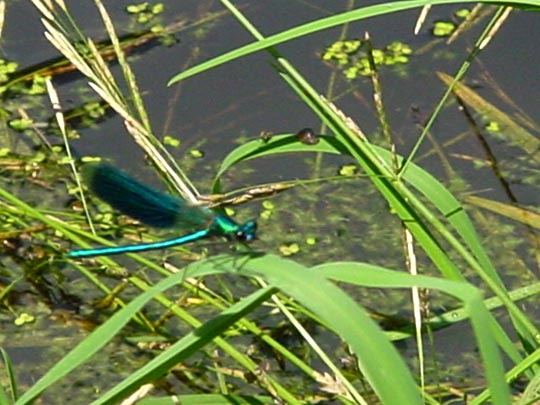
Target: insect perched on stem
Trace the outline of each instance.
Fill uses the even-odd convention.
[[[216,213],[209,208],[192,205],[184,199],[163,193],[145,185],[130,177],[109,164],[97,163],[83,166],[83,177],[90,190],[98,197],[122,213],[140,221],[147,225],[159,228],[171,228],[176,226],[186,229],[190,229],[192,232],[182,236],[162,241],[112,247],[102,247],[69,251],[67,256],[73,258],[80,258],[138,252],[172,247],[215,236],[223,236],[227,238],[243,242],[249,242],[255,239],[257,226],[256,221],[248,221],[242,224],[237,223],[227,215]]]

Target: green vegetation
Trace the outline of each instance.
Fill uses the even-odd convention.
[[[64,257],[69,248],[113,244],[106,236],[154,240],[157,234],[108,209],[88,194],[78,175],[78,163],[69,148],[77,127],[95,125],[112,111],[126,122],[127,130],[172,191],[191,201],[203,200],[167,148],[182,149],[185,145],[171,135],[162,141],[155,137],[137,83],[113,24],[102,2],[95,2],[111,41],[98,46],[83,34],[65,9],[33,0],[43,19],[47,37],[63,56],[50,66],[72,66],[84,75],[100,101],[83,95],[84,105],[61,113],[61,102],[50,80],[52,69],[17,72],[16,62],[0,62],[2,94],[17,93],[27,104],[38,103],[29,96],[46,91],[53,103],[48,112],[50,129],[63,139],[63,145],[20,151],[2,144],[0,163],[3,173],[0,191],[0,234],[6,258],[23,273],[1,273],[0,301],[19,330],[40,319],[40,306],[22,309],[13,298],[18,283],[23,279],[67,304],[91,290],[88,305],[99,309],[99,319],[69,318],[88,329],[73,346],[57,345],[53,364],[28,386],[18,382],[17,371],[5,350],[0,351],[4,364],[0,403],[28,404],[43,398],[80,369],[91,368],[79,379],[81,403],[116,404],[136,392],[143,397],[138,404],[169,403],[334,403],[435,404],[458,400],[471,404],[535,403],[540,397],[537,390],[540,337],[535,311],[540,285],[523,256],[533,253],[534,241],[518,239],[513,233],[517,224],[540,230],[538,214],[530,210],[469,195],[470,186],[448,165],[448,186],[417,164],[431,129],[452,96],[482,119],[481,125],[527,157],[503,169],[489,156],[486,163],[502,182],[504,169],[536,181],[540,142],[527,125],[492,105],[461,81],[478,53],[484,49],[510,6],[537,9],[538,1],[489,1],[489,19],[456,75],[437,74],[446,91],[426,122],[422,124],[413,149],[405,156],[400,155],[384,107],[384,91],[378,76],[383,69],[406,68],[416,51],[399,41],[375,50],[368,37],[361,40],[341,38],[321,51],[321,59],[353,88],[355,81],[371,79],[380,134],[367,135],[340,109],[339,98],[325,98],[275,46],[328,28],[429,5],[452,3],[448,0],[412,0],[362,7],[321,19],[266,37],[228,0],[220,2],[254,38],[253,42],[191,67],[171,78],[170,85],[257,51],[268,51],[278,75],[322,123],[318,142],[302,143],[294,133],[270,134],[241,142],[219,163],[206,203],[235,216],[233,205],[281,193],[279,202],[261,201],[259,225],[267,235],[279,235],[261,248],[240,246],[233,252],[213,254],[192,245],[153,255],[132,254],[78,261]],[[222,191],[229,175],[266,157],[294,156],[318,157],[310,178],[264,184],[254,184],[231,193]],[[434,332],[458,324],[468,331],[476,349],[462,368],[446,369],[437,352],[427,357]],[[144,2],[127,9],[139,23],[152,25],[140,36],[155,35],[153,21],[166,12],[164,4]],[[38,136],[37,117],[15,116],[10,112],[15,101],[6,97],[4,120],[21,135]],[[38,172],[42,174],[37,184],[44,187],[61,179],[65,185],[52,200],[26,195],[18,179],[35,180]],[[377,249],[381,257],[378,265],[355,261],[346,252]],[[195,144],[186,149],[186,165],[203,159],[205,153]],[[397,348],[396,342],[406,340],[419,354],[408,360]],[[328,155],[347,159],[338,171],[323,167]],[[455,373],[462,381],[460,393],[443,383]],[[69,192],[76,212],[54,202]],[[109,70],[107,59],[119,62],[121,79]],[[340,191],[316,195],[312,190],[328,185]],[[305,210],[301,210],[292,196],[300,188]],[[318,232],[312,223],[328,225],[332,232]],[[333,334],[334,340],[319,341],[321,333]],[[459,12],[468,25],[473,12]],[[350,231],[355,220],[364,233]],[[338,248],[330,248],[332,237],[338,240]],[[449,309],[431,314],[430,307]],[[447,33],[462,32],[463,24]],[[77,290],[64,291],[63,282]],[[115,352],[124,343],[132,347]]]

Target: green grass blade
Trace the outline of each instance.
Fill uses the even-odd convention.
[[[137,402],[137,405],[171,405],[175,404],[190,405],[260,405],[267,405],[273,403],[272,397],[266,396],[218,395],[216,394],[200,394],[196,395],[175,395],[174,397],[160,398],[149,398],[143,399]]]
[[[177,82],[220,65],[261,50],[295,39],[333,27],[352,22],[374,17],[422,7],[426,5],[454,4],[456,0],[405,0],[407,1],[389,2],[357,9],[314,21],[279,33],[268,37],[264,39],[233,50],[194,67],[174,76],[168,83],[169,86]],[[506,5],[514,5],[518,7],[530,6],[538,7],[538,0],[532,0],[508,1],[502,0],[481,1],[471,0],[463,0],[459,3],[482,3]]]
[[[4,389],[4,387],[0,386],[0,405],[9,405],[13,403],[13,400],[10,399],[8,395]]]
[[[364,286],[383,288],[409,288],[416,287],[428,289],[440,290],[461,300],[470,318],[482,359],[491,397],[494,404],[510,404],[510,392],[505,380],[503,363],[493,335],[493,328],[499,325],[487,309],[483,301],[482,294],[480,290],[468,283],[441,279],[392,271],[376,266],[362,263],[340,262],[320,265],[313,268],[312,271],[321,273],[326,277],[343,282]]]
[[[496,201],[475,196],[469,196],[464,200],[468,203],[492,212],[496,214],[510,219],[517,222],[536,229],[540,229],[540,214],[509,204],[503,203]]]
[[[458,200],[436,179],[430,174],[419,166],[411,163],[408,169],[403,176],[403,180],[410,184],[424,195],[445,217],[461,237],[467,247],[475,256],[485,273],[485,277],[491,278],[496,283],[501,286],[501,294],[507,294],[502,288],[502,282],[491,262],[479,238],[469,217]],[[241,145],[231,152],[223,161],[218,171],[218,179],[226,170],[243,161],[274,154],[297,152],[316,152],[351,155],[338,138],[327,136],[321,136],[318,145],[305,145],[296,140],[294,136],[284,135],[273,137],[264,145],[261,141],[255,140]],[[522,357],[511,340],[502,330],[498,330],[496,334],[498,342],[508,355],[516,363],[520,361]],[[390,165],[392,157],[390,152],[378,146],[371,145],[378,155]],[[515,305],[511,305],[508,310],[515,312]],[[398,155],[398,161],[402,162],[403,158]]]
[[[472,89],[462,83],[458,82],[454,85],[453,91],[455,95],[461,99],[481,116],[482,116],[484,121],[494,121],[498,123],[500,127],[499,134],[505,138],[512,146],[516,146],[522,149],[526,152],[530,159],[538,163],[540,160],[540,154],[537,153],[540,148],[540,140],[520,125],[510,116],[488,102]],[[447,86],[453,83],[453,78],[439,71],[438,76]]]
[[[284,58],[278,60],[284,70],[283,77],[298,94],[302,94],[310,100],[310,105],[316,114],[325,122],[369,176],[373,183],[419,244],[445,277],[456,280],[464,279],[455,261],[450,258],[446,248],[442,247],[439,239],[444,240],[483,280],[492,291],[502,300],[512,316],[512,320],[518,333],[528,346],[536,347],[537,328],[523,312],[509,297],[506,290],[498,278],[493,276],[496,272],[486,268],[472,253],[439,218],[435,213],[418,198],[402,181],[403,171],[398,177],[389,165],[356,125],[336,107],[322,98],[300,74]],[[435,238],[433,231],[441,235]]]
[[[537,349],[528,356],[520,363],[514,367],[506,373],[506,379],[509,383],[515,381],[519,378],[526,374],[528,370],[533,369],[537,365],[540,360],[540,349]],[[490,392],[487,388],[486,390],[470,401],[469,405],[477,405],[485,403],[490,397]],[[517,403],[521,405],[521,404],[525,404],[529,405],[536,404],[536,402],[524,402],[523,400],[525,396],[528,389],[527,388]],[[533,378],[529,383],[529,387],[536,378],[534,378],[540,374],[535,374]]]
[[[153,359],[143,367],[132,373],[129,377],[101,396],[98,400],[94,401],[91,405],[114,404],[127,396],[141,385],[155,380],[162,376],[172,367],[193,354],[214,339],[244,316],[258,308],[262,303],[268,299],[275,290],[271,287],[267,287],[256,292],[236,303],[202,326],[178,341],[168,349]]]
[[[422,403],[419,390],[410,372],[394,346],[390,343],[376,323],[369,318],[364,310],[343,291],[316,272],[295,262],[272,255],[265,255],[251,260],[237,270],[239,274],[264,278],[270,285],[280,289],[283,293],[292,297],[319,317],[350,345],[357,356],[360,369],[380,399],[382,403],[417,404]],[[220,263],[221,267],[228,264]],[[236,270],[232,266],[231,271]]]
[[[37,398],[40,394],[87,360],[107,343],[136,315],[139,310],[155,296],[161,293],[169,288],[182,282],[186,277],[185,272],[179,272],[161,281],[145,292],[141,294],[122,309],[116,313],[106,322],[99,327],[69,353],[60,360],[20,398],[17,404],[26,404],[31,402]],[[192,277],[208,274],[215,270],[202,267],[198,269],[198,274],[190,273]]]
[[[6,375],[9,383],[9,388],[11,392],[11,400],[9,399],[7,394],[0,385],[0,404],[9,404],[16,400],[19,396],[18,388],[12,363],[10,358],[7,352],[0,346],[0,354],[4,364],[5,368]]]
[[[460,203],[437,179],[417,165],[411,164],[410,169],[404,173],[403,179],[419,191],[434,204],[437,209],[442,213],[460,235],[485,269],[494,280],[500,280],[483,247],[468,216]],[[266,144],[258,140],[248,142],[241,145],[228,154],[222,162],[215,179],[222,176],[224,172],[240,162],[260,157],[284,153],[314,152],[338,154],[351,156],[345,145],[337,138],[330,136],[321,136],[318,145],[306,145],[298,141],[294,136],[288,135],[273,136]],[[385,149],[374,145],[370,145],[374,150],[387,164],[391,164],[392,154]],[[404,158],[397,156],[398,162],[402,162]]]

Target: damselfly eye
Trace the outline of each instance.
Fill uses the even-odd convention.
[[[256,234],[257,224],[253,221],[249,221],[244,224],[241,227],[236,233],[236,238],[240,241],[245,242],[249,242],[255,239],[256,239]]]
[[[244,232],[240,231],[236,233],[237,240],[238,240],[242,242],[248,242],[254,239],[255,237],[255,236],[251,234],[247,234]]]

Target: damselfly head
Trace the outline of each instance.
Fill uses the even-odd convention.
[[[255,239],[256,239],[256,235],[257,225],[255,221],[247,221],[247,222],[241,225],[236,233],[236,238],[240,241],[245,242],[249,242]]]

